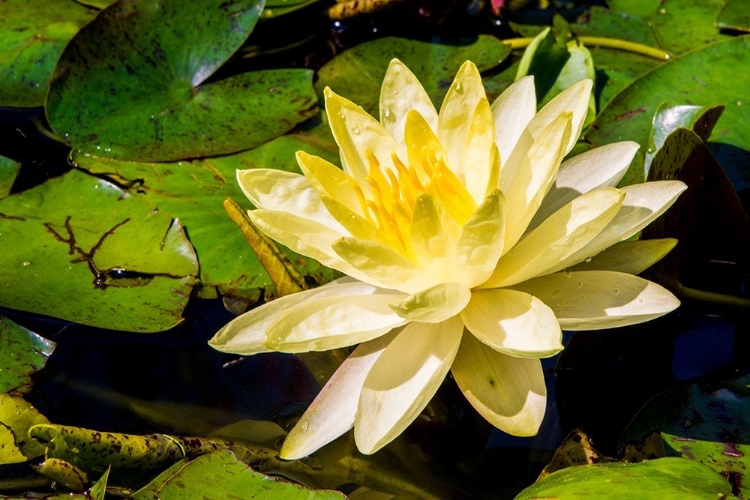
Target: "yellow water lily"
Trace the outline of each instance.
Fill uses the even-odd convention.
[[[373,453],[398,436],[422,411],[449,371],[471,404],[490,423],[508,433],[526,437],[537,433],[546,407],[546,391],[540,360],[561,351],[561,331],[607,328],[644,322],[677,308],[679,301],[663,287],[636,276],[673,248],[675,240],[625,241],[665,211],[686,187],[679,181],[661,181],[615,189],[635,154],[637,143],[623,142],[600,147],[562,162],[579,137],[588,106],[592,83],[589,79],[572,85],[537,112],[533,77],[519,79],[490,106],[476,66],[468,61],[460,69],[438,113],[417,78],[396,59],[389,66],[381,90],[379,122],[350,101],[326,88],[324,101],[332,132],[340,149],[343,168],[300,151],[296,157],[304,175],[268,169],[238,171],[239,184],[257,209],[248,213],[253,222],[271,238],[348,276],[318,288],[280,298],[236,318],[210,340],[215,349],[247,355],[270,351],[295,353],[357,345],[286,438],[280,456],[291,459],[308,455],[352,428],[360,452]]]

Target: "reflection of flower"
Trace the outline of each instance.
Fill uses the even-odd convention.
[[[664,288],[635,276],[670,250],[675,240],[620,242],[635,234],[669,207],[686,186],[678,181],[655,182],[616,189],[638,146],[628,141],[595,149],[560,164],[580,135],[592,84],[584,80],[568,88],[536,113],[534,84],[530,76],[517,82],[489,106],[476,66],[467,61],[459,71],[438,114],[415,76],[396,59],[389,66],[381,91],[380,123],[356,105],[327,89],[325,95],[330,126],[341,151],[344,172],[318,157],[299,152],[297,158],[304,176],[276,170],[248,170],[237,173],[242,188],[258,209],[249,214],[254,223],[276,241],[349,275],[319,288],[283,297],[242,315],[222,329],[210,343],[219,350],[248,354],[270,351],[295,352],[331,349],[361,343],[326,385],[288,437],[281,451],[284,458],[304,457],[353,427],[357,445],[363,453],[375,452],[402,432],[428,403],[449,370],[472,405],[492,424],[511,434],[526,436],[537,433],[545,410],[546,389],[539,359],[561,351],[561,329],[584,330],[628,325],[658,317],[676,308],[679,302]]]

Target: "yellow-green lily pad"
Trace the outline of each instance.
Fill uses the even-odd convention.
[[[7,393],[13,391],[20,393],[28,392],[31,386],[30,375],[43,368],[55,347],[55,343],[50,341],[19,325],[6,318],[0,316],[0,393]]]
[[[16,463],[35,458],[44,454],[45,448],[28,436],[28,430],[35,425],[48,423],[47,419],[42,415],[29,403],[20,397],[8,394],[0,393],[0,464]]]

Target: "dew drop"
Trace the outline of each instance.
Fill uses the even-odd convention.
[[[390,117],[391,113],[390,109],[388,108],[387,108],[383,110],[383,116],[386,118]]]
[[[306,421],[301,421],[299,424],[300,431],[304,433],[308,431],[309,425],[310,424]]]
[[[393,92],[394,95],[397,95],[399,93],[398,89],[394,89]]]
[[[645,299],[643,298],[639,298],[637,303],[641,305],[645,303]]]
[[[360,135],[361,131],[361,129],[357,126],[356,126],[352,129],[352,133],[356,135]]]
[[[29,267],[31,264],[31,262],[29,261],[25,261],[22,263],[23,267]]]
[[[582,287],[582,282],[580,281],[577,282],[577,287],[580,288]]]
[[[463,91],[462,90],[462,86],[461,82],[457,82],[455,86],[455,90],[459,92]]]
[[[586,261],[587,263],[592,261],[592,259],[593,258],[589,257],[585,259],[585,263]]]
[[[614,295],[618,295],[620,292],[618,288],[617,288],[613,289],[613,291]]]
[[[572,272],[568,269],[565,269],[563,272],[564,276],[568,278],[570,278],[572,276]]]

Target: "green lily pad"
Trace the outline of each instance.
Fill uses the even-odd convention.
[[[680,458],[663,458],[639,463],[610,463],[570,467],[554,473],[521,492],[514,500],[525,500],[554,498],[560,500],[588,498],[609,499],[636,498],[640,500],[699,500],[724,498],[731,494],[731,487],[724,478],[707,467],[692,461]]]
[[[263,167],[275,168],[299,172],[293,153],[300,149],[330,158],[333,154],[329,147],[318,145],[317,140],[301,133],[296,135],[280,137],[256,149],[230,156],[175,163],[134,163],[75,154],[75,161],[82,168],[96,175],[105,175],[122,185],[130,187],[129,192],[159,210],[179,219],[185,228],[200,261],[200,293],[204,298],[218,295],[237,295],[252,301],[258,299],[260,290],[268,287],[272,282],[257,257],[250,248],[240,230],[230,219],[223,206],[225,198],[231,198],[248,208],[252,208],[236,182],[236,170]],[[337,277],[332,271],[318,263],[285,249],[286,255],[301,273],[320,283],[326,282]]]
[[[54,130],[74,147],[86,152],[121,159],[143,161],[165,161],[230,153],[254,147],[287,131],[316,112],[317,100],[312,85],[312,71],[299,69],[285,69],[250,72],[206,83],[207,79],[235,52],[253,29],[263,6],[263,0],[238,0],[229,3],[218,0],[199,0],[186,9],[181,1],[171,0],[155,3],[145,0],[122,0],[107,8],[73,38],[61,56],[55,71],[47,102],[47,115]]]
[[[0,199],[8,196],[21,166],[20,163],[14,161],[6,157],[0,156]]]
[[[659,7],[649,20],[654,28],[660,44],[667,50],[675,54],[681,54],[715,42],[731,39],[729,35],[722,34],[713,24],[717,14],[724,4],[725,0],[662,0]],[[696,75],[701,74],[696,71]]]
[[[55,64],[66,44],[78,31],[84,25],[94,18],[96,12],[68,0],[47,0],[43,2],[29,2],[25,0],[7,0],[0,3],[0,106],[27,107],[43,106]]]
[[[592,6],[588,11],[584,19],[571,25],[577,36],[591,36],[621,39],[650,46],[658,45],[653,29],[648,22],[628,10],[627,16],[617,11],[598,6]],[[635,2],[629,1],[629,5]]]
[[[644,181],[644,156],[647,149],[652,117],[663,102],[710,106],[725,105],[726,109],[709,139],[709,147],[730,176],[736,189],[750,185],[750,169],[746,168],[750,146],[750,135],[746,133],[746,125],[750,120],[750,103],[745,102],[750,94],[750,73],[736,70],[750,64],[750,40],[742,37],[715,44],[679,57],[641,77],[615,97],[600,114],[585,134],[586,139],[597,146],[623,140],[633,140],[641,143],[641,148],[623,182],[629,184]]]
[[[268,0],[264,9],[261,15],[262,19],[277,18],[317,3],[325,5],[322,0]]]
[[[715,24],[721,29],[728,29],[747,32],[750,32],[750,13],[745,2],[736,0],[727,0],[722,9],[717,16]]]
[[[660,395],[649,401],[637,415],[623,434],[623,439],[630,439],[646,433],[652,429],[659,429],[668,454],[680,456],[702,463],[726,477],[736,476],[742,479],[750,465],[750,437],[746,434],[750,422],[750,376],[746,375],[737,379],[717,382],[700,382],[676,388]],[[743,496],[750,494],[750,486],[744,481],[737,481]]]
[[[0,393],[7,393],[13,391],[20,393],[27,393],[31,386],[30,375],[43,368],[55,347],[55,343],[48,340],[18,325],[6,318],[0,316]]]
[[[334,491],[312,491],[301,486],[255,472],[247,465],[239,461],[234,454],[228,451],[220,451],[201,456],[191,461],[183,460],[165,471],[144,488],[138,491],[132,496],[132,500],[155,500],[159,498],[192,498],[209,500],[231,498],[253,498],[293,500],[301,499],[312,500],[344,499],[345,495]]]
[[[623,13],[627,15],[638,16],[642,18],[647,18],[654,14],[658,8],[662,0],[608,0],[607,3],[612,11],[618,13]]]
[[[178,220],[154,211],[151,207],[108,182],[75,170],[32,189],[0,200],[0,245],[3,249],[3,259],[0,265],[0,290],[13,290],[0,295],[0,306],[50,315],[84,324],[113,329],[146,332],[165,330],[179,323],[197,274],[196,258]]]
[[[28,437],[28,431],[33,425],[49,423],[47,419],[42,415],[29,403],[22,398],[8,394],[0,393],[0,464],[24,462],[29,459],[38,457],[44,454],[45,447]]]
[[[316,87],[320,96],[325,86],[330,88],[361,106],[369,113],[377,115],[381,84],[391,58],[398,58],[411,69],[423,85],[426,91],[434,103],[439,106],[461,64],[468,59],[474,62],[480,71],[485,71],[496,66],[510,54],[510,48],[495,37],[480,34],[474,42],[463,45],[450,45],[424,42],[392,37],[384,38],[364,43],[345,51],[329,62],[319,70]]]

